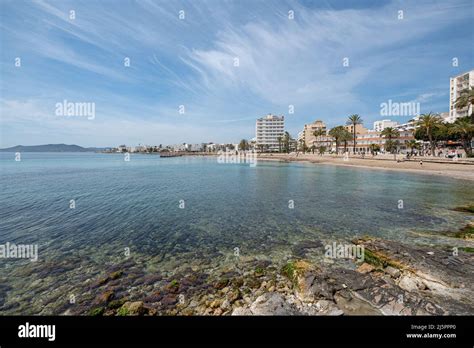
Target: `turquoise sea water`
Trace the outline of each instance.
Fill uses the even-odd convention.
[[[468,222],[469,216],[449,209],[471,203],[474,196],[474,186],[471,182],[433,176],[322,165],[267,162],[259,161],[255,168],[245,164],[220,164],[215,157],[204,158],[196,157],[165,158],[154,155],[132,155],[128,163],[121,154],[65,153],[22,153],[21,162],[14,161],[14,153],[0,153],[0,243],[38,244],[39,262],[33,265],[26,261],[1,259],[0,313],[15,313],[27,313],[27,303],[36,295],[62,287],[62,296],[66,296],[68,289],[78,289],[83,279],[101,275],[103,266],[113,263],[128,247],[132,256],[154,261],[145,270],[167,269],[171,272],[183,265],[218,267],[238,248],[241,255],[256,255],[272,259],[291,258],[292,246],[303,240],[349,240],[356,236],[368,235],[419,243],[423,238],[416,235],[416,231],[440,231],[459,228]],[[65,261],[70,261],[67,267],[56,267]],[[15,295],[20,305],[11,305]],[[75,200],[75,209],[70,208],[70,200]],[[30,285],[38,280],[38,287]]]

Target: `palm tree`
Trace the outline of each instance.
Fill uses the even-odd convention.
[[[290,134],[286,131],[284,134],[283,141],[284,148],[287,153],[291,152],[290,151],[290,146],[291,138]]]
[[[387,140],[385,143],[385,148],[386,150],[394,155],[394,160],[396,160],[396,151],[400,143],[398,140]]]
[[[420,147],[419,143],[415,140],[411,139],[413,140],[409,140],[406,144],[406,145],[410,150],[411,148],[411,155],[415,154],[414,153],[414,149],[418,149]]]
[[[470,87],[472,88],[466,88],[460,91],[460,96],[456,99],[455,103],[455,107],[461,109],[466,107],[467,106],[471,105],[471,115],[470,113],[471,118],[470,119],[471,123],[474,123],[474,114],[473,110],[474,106],[474,88]],[[469,108],[468,111],[469,112]],[[469,113],[468,114],[469,117]]]
[[[298,142],[297,152],[299,152],[301,149],[304,154],[304,143],[303,139],[300,139]]]
[[[319,155],[321,156],[325,153],[327,149],[326,146],[319,146]]]
[[[433,140],[433,134],[434,130],[442,124],[442,120],[440,116],[431,112],[427,114],[422,114],[417,122],[417,124],[422,132],[426,134],[429,140],[431,149],[432,156],[435,156],[435,149],[436,141]]]
[[[249,149],[249,144],[247,140],[246,139],[242,139],[239,144],[239,149],[245,151]]]
[[[317,129],[317,130],[313,132],[313,136],[314,134],[315,138],[319,138],[319,142],[321,142],[321,137],[327,133],[322,129]],[[320,143],[319,145],[321,145]]]
[[[279,152],[280,154],[282,151],[282,142],[283,138],[280,136],[276,139],[278,140]]]
[[[400,133],[395,129],[391,127],[387,127],[382,130],[381,135],[387,139],[385,146],[386,150],[392,153],[394,148],[396,149],[396,144],[391,140],[400,136]]]
[[[348,125],[352,125],[353,127],[353,153],[355,153],[356,143],[356,127],[358,124],[362,124],[363,120],[361,118],[358,114],[354,114],[348,117],[348,121],[345,123]]]
[[[340,138],[344,143],[344,153],[348,152],[347,151],[347,147],[348,141],[352,140],[353,138],[353,134],[350,133],[347,129],[343,128],[343,129],[341,132],[341,138]]]
[[[371,144],[370,143],[369,148],[373,156],[376,153],[374,152],[380,151],[380,146],[377,144]]]
[[[341,138],[345,129],[343,126],[336,126],[329,131],[329,135],[335,140],[336,144],[336,154],[338,154],[338,151],[341,140]]]
[[[471,140],[474,136],[474,124],[471,122],[469,117],[464,117],[456,120],[450,130],[452,134],[458,136],[462,143],[463,148],[465,151],[467,156],[470,157],[472,156]]]
[[[299,148],[302,152],[303,154],[307,151],[307,147],[304,140],[302,139],[300,139],[299,142]]]

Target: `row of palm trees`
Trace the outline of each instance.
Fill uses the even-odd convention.
[[[474,136],[474,122],[473,118],[465,117],[457,119],[453,124],[443,122],[443,119],[437,114],[431,112],[426,114],[421,114],[415,125],[417,128],[415,135],[416,140],[425,140],[429,142],[431,153],[434,157],[437,143],[439,140],[459,140],[468,156],[472,156],[472,152],[471,141]],[[344,143],[344,152],[347,152],[347,143],[352,140],[353,146],[353,152],[355,154],[357,134],[356,130],[357,126],[363,122],[362,118],[357,114],[349,115],[346,125],[352,125],[352,134],[343,126],[336,126],[329,131],[328,135],[332,137],[336,143],[336,154],[341,143]],[[400,135],[399,131],[391,127],[387,127],[381,132],[381,136],[386,139],[385,146],[385,150],[392,153],[396,151],[400,143],[397,139]],[[420,147],[420,143],[415,140],[410,140],[404,144],[412,151]],[[316,130],[313,134],[317,139],[321,139],[322,136],[327,134],[322,130]],[[374,144],[370,148],[372,153],[381,149],[378,145]]]
[[[283,152],[289,153],[291,148],[292,142],[294,142],[294,139],[290,136],[289,132],[285,131],[283,137],[278,137],[277,139],[279,146],[279,152],[281,153],[283,149]]]
[[[344,152],[346,152],[348,142],[352,140],[353,139],[353,135],[343,126],[336,126],[330,130],[328,134],[333,138],[336,144],[336,153],[337,153],[341,143],[345,144],[344,145]]]
[[[356,129],[357,125],[364,123],[362,119],[358,114],[353,114],[348,117],[346,124],[348,125],[352,125],[352,134],[343,126],[337,126],[333,128],[329,131],[328,135],[333,138],[336,144],[336,154],[342,142],[344,145],[344,153],[347,149],[348,142],[353,141],[353,152],[355,152],[356,144]],[[321,137],[326,135],[326,131],[322,129],[317,129],[313,134],[317,139],[321,140]]]
[[[468,116],[459,118],[453,123],[445,123],[439,115],[431,113],[421,115],[417,123],[418,128],[415,132],[415,138],[419,140],[427,140],[430,145],[431,154],[435,157],[435,152],[438,141],[457,140],[461,142],[462,146],[468,157],[472,157],[472,151],[471,142],[474,135],[474,122],[473,118]]]
[[[441,117],[437,114],[431,112],[420,116],[416,123],[415,139],[419,140],[428,141],[430,145],[431,154],[435,157],[436,146],[438,141],[454,140],[459,140],[468,156],[472,156],[472,151],[471,142],[474,135],[474,111],[470,116],[457,119],[453,124],[444,123]],[[357,134],[357,125],[361,125],[363,122],[362,118],[357,114],[353,114],[348,117],[346,125],[352,125],[352,134],[343,126],[336,126],[329,131],[328,135],[333,138],[336,144],[336,154],[342,142],[344,145],[344,152],[346,152],[348,143],[352,140],[353,146],[353,152],[355,154]],[[400,144],[398,140],[400,133],[395,129],[391,127],[387,127],[381,132],[381,136],[386,139],[385,146],[385,150],[389,152],[395,152]],[[474,109],[474,89],[470,88],[461,91],[455,103],[457,109],[472,105]],[[291,137],[286,131],[282,137],[278,137],[279,151],[289,153],[295,141]],[[412,154],[414,150],[420,148],[420,143],[415,140],[410,140],[404,144],[410,149]],[[323,136],[326,136],[326,131],[321,128],[312,133],[321,142]],[[238,147],[243,150],[247,150],[251,147],[247,140],[243,139]],[[369,145],[369,149],[373,153],[380,150],[380,146],[376,144]],[[300,148],[304,153],[307,149],[305,143],[300,141]],[[315,148],[314,144],[312,148],[314,153]],[[323,147],[324,146],[320,146],[320,153]],[[265,150],[262,146],[261,151]]]

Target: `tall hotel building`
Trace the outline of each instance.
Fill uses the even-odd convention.
[[[268,114],[267,116],[257,119],[256,124],[256,143],[257,147],[263,146],[264,150],[267,151],[274,152],[279,150],[279,144],[278,139],[279,137],[283,138],[284,134],[284,116],[279,116]]]
[[[474,70],[472,70],[467,72],[451,78],[450,81],[450,104],[449,115],[446,119],[447,122],[453,122],[457,119],[461,117],[468,116],[473,112],[472,105],[468,104],[466,108],[459,109],[455,107],[456,99],[459,97],[462,90],[470,88],[474,88]]]

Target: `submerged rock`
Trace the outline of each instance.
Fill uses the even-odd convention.
[[[318,240],[314,241],[310,240],[304,240],[299,242],[292,248],[292,252],[295,257],[301,257],[301,258],[305,257],[307,253],[311,250],[316,249],[323,249],[323,244],[322,242]]]

